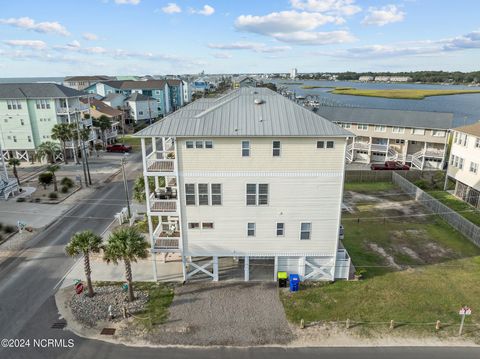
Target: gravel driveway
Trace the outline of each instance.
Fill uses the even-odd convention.
[[[174,300],[170,308],[169,320],[161,328],[161,332],[149,338],[152,342],[160,344],[209,345],[229,345],[242,346],[272,344],[285,344],[292,340],[293,335],[290,329],[284,313],[283,307],[280,301],[275,283],[223,283],[200,282],[196,283],[190,283],[176,288]]]

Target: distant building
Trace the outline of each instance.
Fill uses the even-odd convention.
[[[347,162],[372,163],[382,163],[386,161],[394,161],[409,165],[413,168],[422,170],[431,169],[443,169],[448,145],[448,131],[452,126],[453,114],[449,113],[410,111],[360,108],[353,108],[320,106],[317,111],[319,115],[354,133],[356,137],[348,140],[346,156]]]
[[[30,161],[35,155],[36,148],[44,141],[54,141],[51,137],[53,125],[61,123],[75,123],[77,119],[82,121],[82,114],[88,111],[88,106],[81,102],[80,98],[86,95],[82,92],[62,85],[50,83],[5,83],[0,85],[0,144],[3,156],[6,160],[12,157],[25,161]],[[91,126],[91,120],[83,120],[82,125],[87,127]],[[67,147],[68,152],[73,150],[73,144],[69,143]],[[63,159],[63,154],[59,153],[57,159]]]
[[[447,172],[448,177],[456,181],[454,195],[477,208],[480,208],[480,121],[475,124],[456,128],[452,132],[453,138],[449,164]]]
[[[402,76],[376,76],[374,80],[378,82],[410,82],[414,80],[410,77]]]
[[[374,81],[375,77],[373,76],[360,76],[359,79],[359,81],[363,82],[367,82]]]
[[[240,88],[243,87],[255,87],[257,86],[257,82],[254,78],[247,76],[239,76],[237,77],[232,79],[232,85],[234,89]]]
[[[183,86],[183,98],[184,104],[187,104],[191,102],[192,98],[192,92],[191,85],[188,81],[184,80],[182,80]]]
[[[380,82],[389,82],[390,80],[390,76],[376,76],[375,79],[375,81]]]
[[[123,122],[123,111],[114,108],[97,99],[93,98],[82,98],[81,101],[86,105],[90,104],[90,111],[89,115],[94,118],[98,118],[102,116],[105,116],[111,119],[112,125],[110,129],[104,131],[105,140],[107,144],[114,143],[116,142],[118,134],[118,128],[119,124]],[[92,120],[91,135],[93,138],[94,143],[103,143],[101,130],[94,126]]]
[[[145,122],[149,122],[155,120],[159,115],[158,110],[156,106],[156,99],[147,96],[139,93],[134,93],[126,99],[125,103],[130,112],[130,116],[133,120],[136,123],[141,121]]]
[[[63,85],[77,90],[83,90],[88,87],[98,82],[103,81],[111,80],[111,77],[107,76],[100,75],[98,76],[74,76],[66,77],[64,80]]]
[[[0,145],[0,199],[7,199],[17,193],[19,189],[18,184],[16,178],[10,178],[8,174],[7,167],[4,156],[2,155],[3,151]]]
[[[298,74],[298,72],[296,68],[292,68],[290,72],[290,78],[292,79],[296,79]]]

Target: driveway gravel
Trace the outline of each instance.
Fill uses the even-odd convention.
[[[170,314],[167,322],[149,335],[148,341],[155,344],[202,345],[230,345],[241,346],[275,344],[286,344],[292,340],[293,335],[289,327],[277,290],[275,283],[215,283],[203,281],[196,283],[190,283],[176,288],[173,302],[170,308]]]

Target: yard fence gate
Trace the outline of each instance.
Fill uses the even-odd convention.
[[[476,245],[480,247],[480,227],[479,227],[445,205],[406,179],[395,172],[392,172],[392,182],[401,188],[406,193],[432,212],[440,217],[465,236]]]

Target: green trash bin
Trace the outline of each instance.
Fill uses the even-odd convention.
[[[288,276],[287,272],[277,272],[278,286],[281,288],[286,288],[287,286],[287,282]]]

